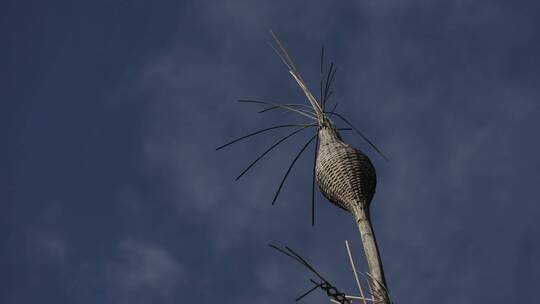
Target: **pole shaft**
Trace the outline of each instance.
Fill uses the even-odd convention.
[[[372,290],[375,301],[376,299],[380,303],[390,303],[388,295],[386,291],[387,287],[383,267],[374,233],[370,222],[369,213],[363,204],[359,204],[357,208],[355,208],[353,213],[355,217],[356,223],[360,233],[364,251],[368,265],[370,276],[377,282],[372,282]]]

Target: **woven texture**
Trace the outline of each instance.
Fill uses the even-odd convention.
[[[319,131],[319,147],[317,155],[316,168],[316,174],[317,182],[321,191],[325,197],[338,206],[352,213],[355,208],[360,204],[368,207],[374,195],[376,186],[376,175],[374,167],[368,157],[360,151],[349,145],[343,143],[338,133],[330,127],[322,127]]]

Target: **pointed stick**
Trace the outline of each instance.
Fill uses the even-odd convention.
[[[300,87],[306,96],[310,104],[313,108],[317,114],[317,115],[320,120],[323,111],[321,105],[317,101],[308,88],[306,84],[302,78],[299,72],[296,68],[292,59],[280,41],[272,30],[270,30],[270,33],[279,49],[279,50],[273,47],[274,50],[282,60],[286,64],[289,69],[289,72],[294,79]]]
[[[316,166],[318,147],[319,139],[317,135],[314,151],[315,152],[313,165],[312,180],[312,200],[311,204],[312,214],[312,226],[316,225],[315,224],[315,194],[316,174]]]
[[[310,289],[306,292],[294,300],[297,302],[301,300],[301,299],[305,297],[316,289],[319,288],[320,288],[321,284],[317,284],[312,288]]]
[[[280,109],[284,107],[278,106],[274,106],[272,107],[271,107],[258,111],[259,114],[264,113],[268,111],[274,110],[276,109]],[[310,115],[314,115],[316,114],[308,110],[304,109],[296,109],[295,113],[296,112],[297,114],[297,111]],[[292,110],[286,109],[285,109],[284,113],[286,113],[288,110],[289,112]]]
[[[264,152],[258,157],[246,168],[236,177],[235,181],[237,181],[247,172],[261,159],[267,154],[280,144],[289,138],[300,132],[305,129],[315,125],[306,125],[301,128],[293,132],[282,138],[271,146]]]
[[[310,112],[311,108],[309,106],[300,104],[282,104],[274,106],[258,111],[258,113],[262,113],[273,110],[278,109],[283,107],[280,106],[297,107],[304,107],[308,109],[309,110],[303,109],[298,109],[300,110],[311,115],[315,115],[315,113],[311,111]]]
[[[379,154],[384,160],[388,162],[389,160],[375,144],[354,126],[342,115],[338,113],[334,112],[326,112],[326,113],[331,115],[335,115],[352,128]]]
[[[299,114],[307,117],[311,119],[317,119],[317,118],[311,115],[305,113],[296,109],[285,105],[262,101],[258,100],[246,99],[239,99],[238,102],[247,103],[254,103],[263,104],[271,106],[274,106],[279,108],[283,108],[293,112],[295,112]]]
[[[354,262],[352,256],[349,245],[347,240],[345,240],[345,243],[347,251],[351,265],[354,276],[362,299],[364,304],[366,304],[365,296],[359,280]]]
[[[352,299],[363,300],[365,304],[365,301],[368,301],[375,302],[375,300],[371,298],[360,297],[356,296],[345,295],[346,298],[348,299]]]
[[[313,140],[317,137],[318,137],[318,134],[315,134],[302,148],[300,151],[293,160],[280,184],[272,202],[272,205],[274,205],[285,182],[294,165],[298,159],[305,150]]]
[[[378,280],[372,276],[368,271],[366,274],[366,275],[370,277],[370,279],[374,281],[378,286],[382,287],[384,294],[382,294],[389,302],[388,303],[392,303],[392,302],[388,300],[390,300],[390,297],[389,292],[386,286]],[[387,301],[385,300],[384,304],[385,303],[387,303]],[[380,294],[380,291],[379,292]]]
[[[363,276],[367,283],[368,284],[369,292],[372,296],[373,298],[373,290],[370,283],[370,280],[365,274],[361,273],[359,273]]]
[[[280,128],[293,127],[303,127],[307,125],[305,124],[287,124],[283,125],[280,125],[267,128],[254,132],[244,136],[238,138],[220,146],[216,148],[216,152],[217,151],[228,146],[233,144],[244,139],[246,139],[252,136],[257,135],[261,133]]]

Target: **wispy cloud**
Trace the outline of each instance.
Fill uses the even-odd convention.
[[[36,261],[41,263],[62,262],[64,261],[68,254],[68,246],[63,236],[58,232],[47,228],[39,227],[33,227],[28,229],[26,235],[27,239],[26,240],[28,253],[31,260]]]
[[[182,267],[168,251],[158,246],[130,239],[126,239],[119,244],[114,257],[111,257],[106,265],[107,281],[107,296],[112,303],[156,303],[171,302],[174,294],[175,290],[181,289],[186,278],[186,274]]]

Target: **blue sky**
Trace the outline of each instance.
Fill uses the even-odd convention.
[[[328,1],[220,1],[91,1],[3,1],[0,5],[0,101],[0,130],[2,137],[0,185],[0,303],[14,303],[289,303],[310,287],[308,271],[266,247],[270,241],[297,249],[344,292],[356,293],[343,241],[349,239],[359,268],[366,270],[359,239],[352,217],[317,196],[317,226],[310,226],[311,152],[300,159],[275,206],[269,204],[287,166],[308,136],[308,132],[284,145],[236,183],[233,178],[254,158],[285,132],[279,130],[216,153],[215,147],[237,136],[278,123],[303,121],[290,113],[256,114],[257,106],[237,104],[237,98],[254,97],[283,101],[307,102],[267,43],[271,27],[281,36],[313,90],[318,86],[320,43],[337,66],[334,101],[340,102],[338,109],[374,140],[391,160],[386,163],[355,135],[346,133],[344,139],[369,154],[378,172],[378,186],[371,210],[391,293],[396,303],[484,303],[532,302],[540,279],[539,206],[537,195],[540,167],[539,118],[540,36],[536,1],[403,1],[383,0],[342,2]],[[313,293],[304,303],[328,303],[322,293]]]

